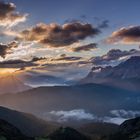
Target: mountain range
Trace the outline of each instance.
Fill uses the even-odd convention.
[[[8,119],[7,121],[7,118],[0,119],[0,139],[3,140],[49,140],[95,140],[139,140],[140,138],[140,117],[135,118],[128,120],[127,120],[120,125],[118,126],[111,124],[104,123],[100,124],[93,123],[85,125],[81,128],[77,128],[65,127],[61,126],[57,128],[56,128],[51,132],[48,133],[46,130],[46,133],[38,135],[39,136],[28,136],[25,134],[22,133],[24,132],[23,130],[21,131],[16,125],[21,121],[26,122],[24,121],[28,119],[25,117],[23,117],[19,122],[19,118],[16,123],[12,124],[12,122],[10,123]],[[16,114],[21,112],[10,110],[6,108],[1,107],[0,110],[7,110],[11,113],[12,111],[13,115],[15,112],[15,120],[20,117]],[[28,129],[29,126],[30,128],[30,124],[27,128],[27,125],[21,124],[26,127],[22,128],[24,129]],[[38,128],[38,127],[37,123],[34,123],[34,128]],[[30,123],[31,119],[29,119],[28,123]]]
[[[81,109],[89,112],[94,114],[95,115],[104,116],[110,114],[111,109],[112,110],[122,110],[120,109],[129,110],[139,110],[140,101],[139,103],[139,101],[140,97],[139,92],[131,91],[123,89],[105,85],[97,84],[84,84],[86,85],[64,86],[44,87],[40,87],[32,89],[22,92],[14,94],[6,94],[0,95],[0,105],[22,111],[32,113],[44,119],[50,119],[54,118],[49,114],[53,111],[69,111],[77,109]],[[57,117],[53,120],[57,121]]]
[[[124,62],[120,63],[120,64],[114,67],[110,66],[104,67],[98,66],[100,67],[93,67],[88,75],[79,82],[80,84],[83,83],[93,83],[104,84],[119,87],[131,90],[135,90],[136,91],[140,90],[140,56],[134,56]]]

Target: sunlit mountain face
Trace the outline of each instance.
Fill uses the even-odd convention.
[[[57,0],[32,0],[28,1],[22,0],[0,0],[0,107],[0,119],[7,119],[0,121],[0,131],[3,124],[11,128],[14,122],[16,127],[24,132],[30,130],[28,133],[33,134],[30,139],[37,136],[36,140],[44,139],[57,140],[72,136],[73,140],[78,138],[85,139],[89,138],[99,140],[113,140],[117,135],[116,140],[120,138],[118,135],[127,136],[117,131],[119,127],[125,120],[140,117],[140,33],[139,10],[140,1],[120,0],[73,0],[69,1],[63,0],[55,1]],[[8,117],[9,113],[17,119],[17,123]],[[125,139],[134,139],[134,137],[128,138]],[[3,137],[9,138],[8,135]],[[12,121],[12,125],[8,124]],[[46,133],[47,130],[51,134]],[[115,135],[110,136],[110,133]],[[67,128],[61,128],[63,126]]]

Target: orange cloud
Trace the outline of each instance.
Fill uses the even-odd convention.
[[[116,44],[139,44],[140,42],[140,26],[128,26],[130,27],[125,27],[118,30],[112,33],[112,35],[107,39],[107,43]]]
[[[44,45],[48,45],[51,47],[62,47],[67,46],[85,39],[88,37],[91,37],[97,35],[100,31],[96,28],[91,25],[91,24],[73,23],[69,23],[62,25],[63,26],[54,23],[50,24],[46,24],[40,23],[41,24],[37,24],[36,26],[26,30],[22,31],[19,37],[16,38],[28,41],[34,41],[38,43],[40,43]]]

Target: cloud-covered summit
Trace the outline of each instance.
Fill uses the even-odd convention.
[[[110,50],[105,54],[101,56],[98,56],[90,58],[90,59],[89,61],[93,63],[95,65],[108,65],[112,64],[115,65],[121,62],[121,60],[125,59],[123,60],[125,60],[129,58],[129,57],[134,55],[135,56],[140,55],[140,51],[135,49],[128,50],[128,51],[126,50],[122,51],[124,50],[116,49],[112,49]]]

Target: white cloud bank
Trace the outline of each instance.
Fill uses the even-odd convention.
[[[66,122],[70,120],[71,121],[80,121],[84,120],[87,121],[104,122],[116,124],[120,125],[122,123],[126,120],[129,119],[134,118],[140,116],[140,111],[135,111],[129,110],[127,111],[122,109],[120,110],[112,110],[110,111],[110,115],[102,117],[98,116],[88,112],[83,109],[73,109],[75,110],[66,111],[60,110],[62,111],[52,111],[44,114],[44,116],[51,120],[59,122]]]
[[[57,117],[58,117],[58,121],[60,122],[64,122],[70,120],[78,120],[76,121],[81,120],[94,120],[95,118],[96,117],[92,114],[87,112],[83,109],[74,109],[76,110],[64,111],[51,111],[49,114],[53,115]]]

